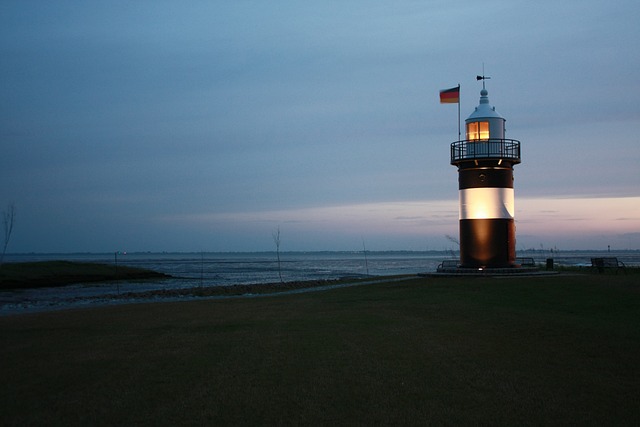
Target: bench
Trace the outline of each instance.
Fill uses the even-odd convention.
[[[618,269],[622,269],[626,272],[626,267],[624,263],[620,261],[615,257],[604,257],[600,258],[591,258],[591,268],[597,268],[599,273],[603,273],[607,269],[614,269],[617,275]]]
[[[534,259],[532,258],[519,257],[517,258],[516,259],[516,264],[517,264],[524,267],[535,267],[536,265]]]
[[[438,265],[437,269],[438,273],[446,270],[455,269],[459,267],[459,261],[457,260],[444,260]]]

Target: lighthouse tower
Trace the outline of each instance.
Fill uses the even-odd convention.
[[[520,141],[505,138],[505,119],[490,105],[487,91],[483,82],[479,104],[471,115],[465,120],[466,139],[451,143],[451,164],[458,167],[459,183],[459,214],[460,268],[506,268],[515,266],[515,236],[513,166],[520,163]]]

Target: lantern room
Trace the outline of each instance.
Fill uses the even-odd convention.
[[[505,135],[505,119],[496,112],[494,107],[489,104],[488,91],[483,88],[481,92],[480,102],[473,113],[465,120],[466,138],[469,141],[485,141],[491,139],[504,139]]]
[[[451,164],[456,165],[469,161],[477,162],[483,159],[498,159],[500,164],[503,160],[508,161],[512,164],[520,163],[520,142],[515,140],[505,139],[505,126],[506,120],[496,112],[494,107],[489,104],[488,91],[483,87],[480,93],[480,102],[473,112],[465,121],[466,139],[451,143]]]

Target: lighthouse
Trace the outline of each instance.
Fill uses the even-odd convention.
[[[491,268],[507,268],[516,266],[515,246],[516,237],[515,232],[514,205],[515,205],[513,167],[520,162],[520,141],[505,138],[505,120],[490,103],[483,76],[479,76],[477,80],[483,80],[483,87],[480,93],[479,104],[465,122],[465,139],[451,143],[451,164],[458,168],[459,195],[459,221],[460,267],[480,269]]]

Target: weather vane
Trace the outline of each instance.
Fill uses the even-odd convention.
[[[478,81],[482,80],[483,82],[483,91],[485,88],[485,80],[490,79],[492,78],[490,77],[489,77],[482,75],[483,76],[477,75],[476,80],[477,78],[477,82]]]
[[[477,81],[483,80],[483,89],[485,89],[485,80],[490,79],[492,78],[484,75],[484,62],[483,64],[483,74],[481,75],[477,75],[476,77]]]

